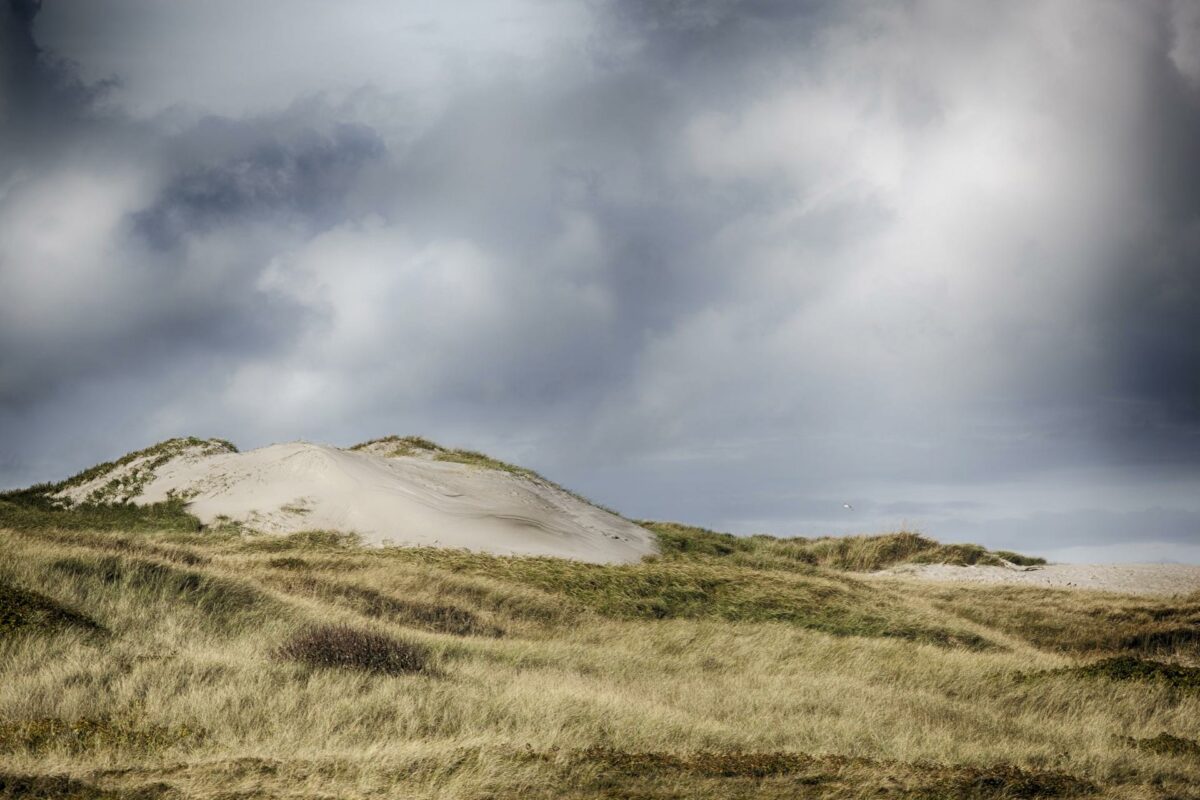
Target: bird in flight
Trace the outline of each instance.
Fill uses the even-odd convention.
[[[843,508],[849,510],[853,510],[853,506],[849,503],[843,503]]]

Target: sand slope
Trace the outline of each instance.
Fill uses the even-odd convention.
[[[962,582],[978,584],[1007,584],[1051,588],[1081,589],[1142,595],[1184,595],[1200,591],[1200,566],[1172,564],[1051,564],[1037,567],[959,566],[944,564],[902,565],[871,574],[876,577],[902,578],[941,582]]]
[[[188,509],[207,525],[227,518],[260,532],[281,533],[318,529],[359,533],[367,543],[455,547],[500,554],[547,555],[600,563],[633,562],[656,550],[652,533],[540,479],[484,467],[436,460],[425,453],[390,457],[370,448],[354,451],[297,441],[246,452],[223,452],[206,445],[185,448],[164,463],[150,466],[135,461],[119,468],[129,475],[142,470],[127,498],[136,504],[163,501],[174,495],[188,501]],[[64,491],[61,497],[78,503],[123,475],[109,472]]]

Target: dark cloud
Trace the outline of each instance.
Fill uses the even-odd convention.
[[[178,246],[188,235],[209,233],[221,227],[251,224],[266,218],[283,217],[311,228],[327,227],[345,218],[344,201],[366,166],[382,157],[385,149],[379,137],[368,127],[337,124],[331,136],[303,129],[289,142],[274,140],[257,143],[251,151],[216,164],[206,164],[173,178],[150,207],[133,215],[132,220],[136,233],[163,251]]]
[[[1102,7],[1068,2],[982,8],[930,2],[607,2],[576,16],[515,0],[503,20],[452,9],[420,21],[373,0],[334,13],[320,4],[257,3],[231,32],[213,22],[229,10],[131,1],[116,4],[65,2],[52,10],[14,2],[4,8],[4,161],[0,166],[0,482],[51,477],[168,434],[223,434],[247,446],[295,436],[346,442],[393,431],[426,433],[526,461],[633,515],[676,517],[720,527],[808,534],[918,524],[939,536],[1003,543],[1155,541],[1191,546],[1200,468],[1200,194],[1200,20],[1184,2]],[[88,80],[119,67],[121,82]]]

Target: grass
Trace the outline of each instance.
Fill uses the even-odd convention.
[[[996,586],[983,593],[973,586],[927,586],[925,594],[935,606],[1007,634],[1017,635],[1043,650],[1084,656],[1117,653],[1136,655],[1159,655],[1186,654],[1190,658],[1200,658],[1200,596],[1164,603],[1140,597],[1106,596],[1103,602],[1079,602],[1079,592],[1052,592],[1016,586]]]
[[[349,450],[373,452],[388,457],[425,457],[437,461],[461,464],[480,469],[502,472],[552,487],[587,503],[594,505],[618,516],[617,512],[596,503],[548,479],[531,469],[497,459],[480,452],[471,450],[447,448],[420,436],[403,436],[391,435],[352,445]]]
[[[927,544],[863,543],[844,550],[764,537],[745,544],[718,535],[678,536],[659,558],[625,566],[586,565],[551,559],[497,557],[443,550],[362,548],[350,537],[322,531],[274,539],[231,531],[162,530],[142,533],[36,528],[0,532],[0,585],[37,612],[0,638],[0,796],[93,797],[741,798],[1200,798],[1200,764],[1189,744],[1200,740],[1200,693],[1188,689],[1200,659],[1191,641],[1160,639],[1154,656],[1119,662],[1137,631],[1185,625],[1198,598],[1171,601],[1009,587],[951,587],[861,579],[851,570],[934,551]],[[1121,620],[1113,637],[1092,634],[1104,619]],[[84,614],[90,623],[63,622],[59,614]],[[1055,627],[1038,614],[1067,619]]]
[[[420,436],[400,436],[392,435],[356,444],[349,449],[353,451],[370,451],[390,457],[403,457],[426,456],[434,460],[465,464],[481,468],[505,472],[536,480],[550,482],[532,470],[499,460],[477,451],[447,448]]]
[[[40,593],[14,585],[0,578],[0,638],[29,631],[50,631],[72,628],[86,632],[100,632],[104,629],[90,618]]]
[[[860,572],[875,571],[906,563],[943,563],[959,565],[1002,565],[1006,562],[1024,566],[1044,564],[1046,560],[1005,551],[991,552],[978,545],[964,544],[945,545],[916,533],[904,531],[881,535],[813,538],[781,538],[764,535],[741,537],[677,523],[644,521],[638,523],[656,533],[664,559],[675,560],[716,559],[739,565],[773,569],[794,570],[802,565]]]
[[[1182,691],[1200,692],[1200,668],[1190,667],[1127,656],[1116,656],[1077,667],[1066,668],[1068,673],[1091,679],[1103,679],[1111,681],[1134,681],[1155,683]]]

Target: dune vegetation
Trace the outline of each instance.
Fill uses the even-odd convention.
[[[1200,798],[1200,597],[1152,599],[1048,589],[924,584],[866,576],[866,571],[913,560],[983,563],[1007,557],[969,546],[946,546],[910,532],[839,540],[735,537],[675,524],[646,523],[659,535],[661,554],[632,565],[598,565],[548,558],[499,557],[453,550],[362,547],[350,536],[323,531],[271,538],[230,527],[203,529],[180,507],[56,507],[27,492],[0,497],[0,797],[85,798],[795,798]]]

